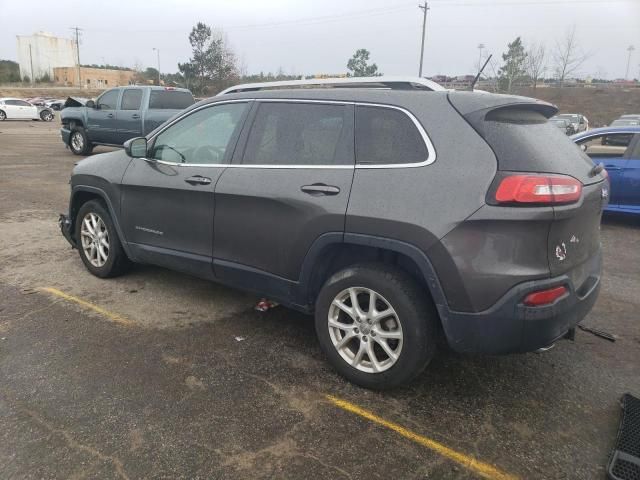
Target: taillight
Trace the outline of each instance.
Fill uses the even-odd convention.
[[[495,200],[499,203],[523,203],[556,204],[571,203],[580,199],[582,191],[582,183],[573,177],[561,175],[527,174],[516,174],[507,176],[501,180],[495,194]]]
[[[550,304],[554,302],[561,297],[567,292],[567,288],[564,286],[560,286],[534,292],[529,294],[525,297],[523,301],[524,305],[529,306],[541,306]]]

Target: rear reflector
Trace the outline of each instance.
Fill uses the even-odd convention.
[[[527,295],[524,299],[523,303],[527,306],[538,306],[547,305],[552,303],[556,300],[561,297],[567,292],[567,288],[564,286],[560,286],[549,289],[533,292]]]
[[[582,190],[582,186],[581,182],[572,177],[564,175],[531,175],[515,174],[503,178],[498,187],[495,196],[497,203],[531,203],[554,204],[571,203],[577,201],[581,196]]]

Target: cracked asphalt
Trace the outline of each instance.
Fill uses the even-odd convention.
[[[606,461],[614,443],[620,415],[619,399],[624,392],[640,393],[640,222],[621,217],[607,218],[602,227],[606,272],[599,300],[584,324],[612,333],[618,338],[614,344],[578,330],[575,342],[563,341],[548,353],[500,357],[463,356],[442,350],[424,374],[408,387],[385,393],[366,391],[344,381],[327,366],[315,338],[312,319],[280,307],[266,313],[254,312],[254,296],[156,267],[138,266],[128,276],[104,281],[91,276],[57,230],[57,214],[67,209],[69,175],[76,158],[60,143],[57,120],[48,124],[40,122],[0,122],[0,479],[163,478],[215,479],[330,478],[464,479],[478,477],[478,472],[394,431],[337,407],[325,395],[336,396],[417,434],[521,479],[604,479]],[[128,319],[124,323],[39,289],[49,286]]]

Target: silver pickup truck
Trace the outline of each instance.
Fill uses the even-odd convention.
[[[88,155],[96,145],[122,146],[128,139],[144,136],[185,108],[195,103],[190,90],[178,88],[155,86],[126,86],[107,90],[94,101],[90,100],[83,106],[65,108],[60,115],[62,124],[61,133],[62,140],[75,155]]]

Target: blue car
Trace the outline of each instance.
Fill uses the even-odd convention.
[[[610,200],[606,211],[628,213],[640,215],[640,126],[616,126],[593,129],[569,137],[597,164],[602,162],[609,175],[610,183]]]

